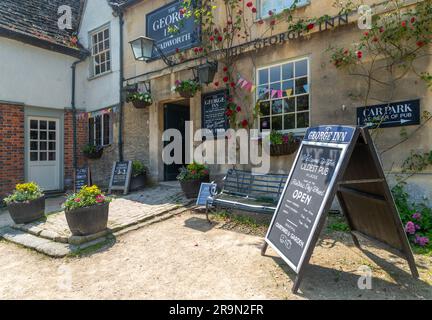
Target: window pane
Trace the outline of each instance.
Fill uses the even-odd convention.
[[[56,128],[56,122],[54,121],[50,121],[49,124],[49,129],[51,130],[55,130]]]
[[[31,120],[30,123],[30,129],[38,129],[38,121],[36,120]]]
[[[30,150],[38,150],[38,143],[36,141],[32,141],[31,143],[30,141]]]
[[[96,133],[95,140],[97,146],[101,145],[101,129],[102,131],[101,122],[101,118],[99,115],[95,120]]]
[[[56,159],[56,153],[54,152],[49,152],[49,161],[55,161]]]
[[[47,140],[47,131],[40,131],[40,140]]]
[[[270,117],[264,117],[266,118],[261,118],[260,121],[260,129],[263,130],[269,130],[270,128]]]
[[[54,141],[56,140],[56,132],[49,132],[49,140]]]
[[[268,79],[268,69],[263,69],[265,70],[260,70],[258,73],[258,82],[260,85],[265,84],[267,84],[269,82]]]
[[[282,66],[282,80],[290,79],[293,78],[293,63],[289,63]]]
[[[305,113],[298,113],[297,116],[297,127],[300,128],[304,128],[309,127],[309,113],[307,112],[303,112]]]
[[[270,102],[268,101],[264,101],[266,102],[261,102],[260,105],[260,111],[263,116],[267,116],[270,115]]]
[[[297,97],[297,111],[304,111],[309,109],[309,95],[305,95]]]
[[[279,81],[278,83],[274,83],[270,85],[270,89],[273,90],[281,90],[281,84]],[[277,94],[276,93],[273,97],[273,98],[277,98]]]
[[[276,100],[272,102],[272,114],[281,114],[283,109],[283,100]]]
[[[105,72],[106,70],[105,64],[102,64],[100,70],[101,73]]]
[[[261,100],[265,100],[269,99],[269,97],[268,86],[261,86],[257,88],[258,99]]]
[[[307,78],[302,78],[300,79],[296,79],[296,85],[295,94],[300,94],[309,92],[308,91],[308,87]]]
[[[97,75],[101,73],[100,71],[100,67],[98,66],[96,66],[95,71],[96,76]]]
[[[288,81],[286,81],[282,83],[282,88],[284,96],[290,96],[294,94],[294,81],[292,80]],[[288,90],[291,89],[291,90],[288,94],[287,90]]]
[[[295,64],[295,76],[298,77],[307,76],[307,60],[305,59],[306,60],[297,61]]]
[[[45,152],[40,152],[39,155],[40,159],[38,160],[43,161],[47,161],[47,153]]]
[[[284,112],[287,113],[295,112],[295,98],[291,98],[287,99],[284,99]]]
[[[40,129],[45,130],[47,129],[47,121],[40,121],[39,126],[40,124]]]
[[[94,118],[89,118],[89,144],[95,144],[94,137]]]
[[[110,144],[110,116],[109,114],[105,114],[104,116],[103,114],[103,140],[103,144],[106,145]]]
[[[111,65],[109,60],[106,64],[106,70],[109,71],[111,70]]]
[[[47,142],[40,142],[40,149],[38,150],[47,150]]]
[[[279,66],[274,67],[270,68],[270,82],[282,81],[281,80],[281,67]]]
[[[109,39],[107,39],[106,41],[105,39],[104,46],[105,50],[109,49]]]
[[[56,149],[56,143],[54,142],[49,142],[49,150],[51,151],[55,151]]]
[[[286,130],[291,129],[295,129],[295,114],[284,115],[284,129]]]
[[[30,155],[30,161],[38,161],[38,153],[36,152],[31,152]]]
[[[272,130],[282,130],[282,116],[275,116],[273,117],[272,118]]]
[[[104,30],[104,37],[105,39],[109,38],[109,29],[105,29],[107,30]]]
[[[34,130],[30,131],[30,139],[35,140],[39,139],[38,138],[38,131],[32,131]]]

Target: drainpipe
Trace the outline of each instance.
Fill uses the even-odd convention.
[[[124,105],[123,92],[124,70],[123,61],[124,61],[123,38],[124,29],[123,31],[124,24],[124,20],[123,11],[120,7],[118,11],[119,22],[119,26],[120,50],[119,55],[120,57],[119,62],[120,64],[119,77],[119,129],[118,142],[119,160],[122,161],[124,160],[123,147],[123,143],[124,111],[123,109]]]

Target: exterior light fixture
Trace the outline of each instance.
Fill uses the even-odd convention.
[[[147,37],[141,36],[134,40],[130,41],[134,57],[137,61],[143,61],[147,62],[154,59],[153,55],[153,50],[155,49],[166,65],[170,66],[174,65],[173,61],[166,57],[166,56],[162,51],[156,44],[154,39],[152,39]]]
[[[216,73],[217,73],[218,67],[218,62],[211,62],[207,61],[207,62],[197,67],[198,77],[199,82],[202,84],[208,84],[212,83]]]

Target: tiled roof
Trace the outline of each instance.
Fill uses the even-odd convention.
[[[0,35],[4,35],[12,38],[27,39],[33,41],[34,38],[37,43],[46,43],[48,47],[54,50],[63,47],[65,52],[80,51],[71,43],[71,35],[78,27],[82,1],[80,0],[0,0],[0,27],[1,31]],[[60,30],[58,26],[58,19],[61,17],[58,13],[58,8],[63,5],[71,6],[73,19],[72,26],[73,30]]]

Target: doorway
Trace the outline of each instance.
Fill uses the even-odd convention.
[[[40,117],[28,117],[28,130],[26,136],[28,148],[26,152],[27,162],[28,181],[32,181],[38,184],[45,191],[60,190],[60,182],[59,139],[59,119]]]
[[[185,161],[185,122],[190,120],[190,107],[186,105],[178,103],[179,104],[166,104],[164,107],[164,130],[171,129],[175,129],[179,130],[182,136],[182,164],[172,164],[170,165],[164,164],[164,181],[174,181],[178,175],[180,168],[184,165]],[[171,137],[171,141],[164,142],[164,147],[174,140]]]

